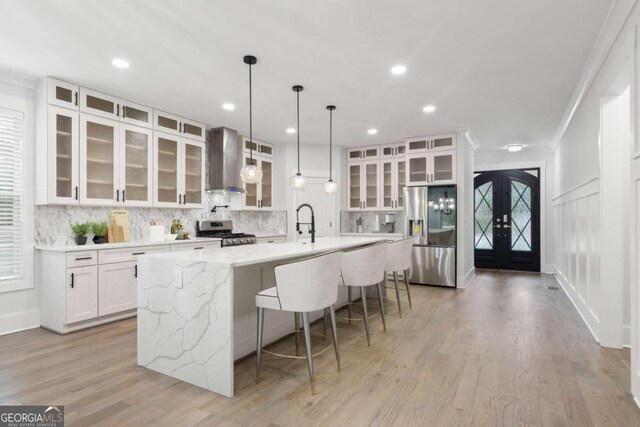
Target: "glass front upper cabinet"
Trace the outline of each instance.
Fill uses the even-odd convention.
[[[183,178],[184,188],[181,203],[188,206],[197,206],[202,204],[203,184],[203,169],[204,145],[188,142],[184,142],[184,165]]]
[[[49,104],[66,108],[77,110],[79,102],[79,87],[76,85],[52,78],[46,78],[47,92],[47,99]]]
[[[121,129],[120,139],[123,144],[121,151],[121,186],[122,194],[121,200],[128,205],[139,206],[148,206],[152,204],[152,193],[151,189],[152,175],[152,147],[152,130],[133,126],[123,125]]]
[[[169,135],[159,134],[155,134],[155,185],[156,189],[154,197],[155,204],[161,206],[178,206],[178,174],[179,144],[178,139]]]
[[[273,203],[272,200],[272,195],[273,191],[272,187],[273,181],[273,175],[272,171],[273,167],[272,161],[263,159],[261,160],[261,164],[263,175],[261,183],[260,208],[271,208]]]
[[[80,174],[82,178],[80,188],[80,199],[82,203],[93,204],[110,204],[121,201],[121,192],[116,186],[116,181],[118,174],[117,152],[118,144],[118,124],[114,121],[86,115],[80,115],[80,155],[81,167]]]
[[[78,112],[56,107],[49,107],[48,114],[48,139],[50,146],[48,153],[48,193],[47,198],[50,203],[56,203],[73,204],[78,203],[79,198],[78,167],[79,161]]]

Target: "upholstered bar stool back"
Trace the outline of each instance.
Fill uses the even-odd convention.
[[[413,236],[407,238],[387,243],[387,250],[385,271],[393,273],[395,288],[399,312],[399,316],[402,317],[402,312],[400,298],[400,291],[398,281],[398,272],[403,272],[409,304],[412,309],[409,282],[409,273],[412,266],[412,261],[411,257],[414,240]]]

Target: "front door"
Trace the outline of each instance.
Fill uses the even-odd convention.
[[[482,172],[477,174],[474,180],[475,211],[474,216],[475,240],[475,266],[479,268],[502,269],[528,271],[540,271],[540,198],[539,169],[529,169],[527,170],[517,170]]]

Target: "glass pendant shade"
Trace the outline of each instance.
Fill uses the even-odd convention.
[[[324,192],[327,194],[336,194],[338,191],[338,184],[332,180],[331,179],[325,183],[324,186]]]
[[[291,177],[289,181],[290,188],[293,190],[305,190],[307,186],[307,181],[306,177],[299,173],[297,173]]]
[[[263,176],[263,172],[261,167],[257,165],[244,165],[241,170],[241,179],[243,183],[248,184],[255,184],[261,182]]]

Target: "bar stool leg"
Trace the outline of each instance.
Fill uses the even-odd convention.
[[[260,383],[261,361],[262,343],[263,339],[264,319],[264,308],[257,308],[257,341],[256,364],[256,384]]]
[[[341,372],[341,366],[339,348],[338,343],[337,326],[335,309],[333,305],[329,307],[332,327],[332,334],[333,338],[337,364],[338,372]]]
[[[370,346],[370,337],[368,319],[368,310],[367,305],[366,288],[364,287],[360,287],[360,290],[363,307],[363,314],[365,329],[367,340],[367,345]]]
[[[409,282],[409,278],[408,280],[410,269],[409,271],[408,269],[404,271],[405,282],[407,290],[408,299],[410,307],[410,309],[412,309],[412,305],[410,291]]]
[[[299,336],[298,332],[300,328],[299,317],[297,312],[294,312],[294,318],[295,338],[295,355],[298,356],[299,354]]]
[[[323,334],[326,338],[327,332],[327,324],[328,310],[326,307],[323,312]]]
[[[377,286],[378,296],[380,308],[381,318],[383,326],[383,331],[385,332],[387,331],[385,318],[383,301],[382,294],[382,281],[377,284]]]
[[[395,287],[399,312],[399,317],[402,318],[402,313],[400,297],[398,279],[398,275],[397,271],[394,271],[393,274]]]
[[[313,366],[313,356],[311,342],[311,340],[309,314],[307,311],[302,313],[305,339],[307,358],[310,380],[312,395],[316,395],[315,386],[315,380]]]
[[[351,324],[353,315],[352,314],[352,305],[351,307],[352,299],[352,295],[351,288],[349,285],[348,290],[348,310],[349,324]]]

